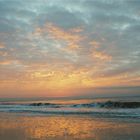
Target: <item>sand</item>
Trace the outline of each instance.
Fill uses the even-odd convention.
[[[57,115],[43,116],[30,116],[23,114],[1,113],[0,114],[0,140],[140,140],[140,120],[138,119],[127,119],[125,118],[121,119],[101,118],[97,118],[90,116],[73,116],[66,115],[64,116],[60,115],[56,116]]]

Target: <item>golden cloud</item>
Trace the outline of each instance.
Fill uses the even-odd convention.
[[[92,57],[96,59],[105,60],[103,61],[108,61],[112,60],[112,56],[109,55],[104,52],[99,51],[95,51],[95,49],[92,54]]]
[[[0,49],[5,48],[5,45],[4,44],[0,42]]]
[[[98,42],[94,40],[90,42],[89,41],[89,45],[93,46],[94,48],[95,49],[96,49],[100,47],[100,42]]]
[[[19,61],[17,60],[2,60],[4,61],[0,61],[0,65],[6,65],[15,64],[19,64]]]
[[[46,33],[48,34],[50,39],[52,39],[56,41],[62,42],[66,44],[65,48],[63,44],[63,47],[61,47],[62,50],[67,51],[72,51],[76,50],[81,47],[80,46],[79,43],[84,40],[85,37],[81,36],[82,35],[78,34],[84,30],[80,27],[74,28],[67,30],[65,30],[51,23],[47,22],[43,27],[39,27],[35,29],[35,32],[31,35],[38,36],[36,37],[41,36],[41,37],[45,35],[46,35]]]

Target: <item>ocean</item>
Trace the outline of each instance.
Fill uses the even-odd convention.
[[[140,102],[139,97],[120,98],[105,98],[83,99],[30,99],[26,100],[12,99],[1,99],[0,104],[0,140],[61,140],[140,140]]]
[[[110,118],[140,118],[140,97],[127,97],[123,98],[105,98],[85,99],[49,99],[23,100],[13,100],[15,101],[7,100],[8,101],[1,100],[0,105],[0,112],[5,112],[22,114],[27,115],[92,115],[93,117]]]

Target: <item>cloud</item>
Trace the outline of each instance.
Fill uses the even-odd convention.
[[[96,60],[96,58],[99,59],[107,61],[109,61],[113,58],[112,57],[108,55],[103,52],[94,51],[92,54],[92,55]]]
[[[0,61],[0,65],[7,65],[11,64],[11,61]]]
[[[139,84],[140,66],[140,46],[139,48],[140,41],[139,37],[140,35],[139,31],[140,27],[140,9],[138,0],[130,1],[121,0],[115,1],[93,0],[95,1],[87,0],[68,0],[70,1],[62,0],[53,1],[46,0],[34,1],[21,1],[17,0],[11,1],[1,0],[0,3],[0,51],[0,70],[1,84],[3,83],[6,88],[5,80],[9,83],[6,89],[9,87],[16,91],[15,87],[20,86],[26,83],[24,87],[25,88],[24,92],[37,90],[41,92],[41,88],[45,87],[44,92],[47,91],[49,92],[50,88],[59,89],[66,87],[66,89],[74,89],[87,88],[107,86],[134,86]],[[28,84],[32,82],[31,88]]]
[[[6,46],[2,43],[0,43],[0,49],[6,48],[4,47]]]
[[[51,38],[52,39],[56,40],[57,41],[61,41],[59,42],[64,41],[62,42],[66,43],[66,46],[63,47],[69,47],[67,48],[74,49],[79,48],[78,43],[79,45],[79,42],[83,40],[83,37],[80,35],[76,33],[78,33],[82,31],[82,29],[80,28],[75,28],[70,30],[64,31],[66,30],[59,28],[61,27],[56,26],[51,23],[46,23],[44,27],[42,28],[37,28],[37,29],[35,33],[36,34],[41,33],[39,34],[47,33],[48,33],[48,34]]]

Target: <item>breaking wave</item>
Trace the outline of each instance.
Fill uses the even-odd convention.
[[[43,106],[55,108],[67,107],[80,108],[84,108],[82,107],[87,108],[96,108],[94,107],[103,108],[140,108],[140,102],[120,102],[106,101],[108,102],[103,102],[91,103],[81,104],[65,105],[60,104],[46,103],[40,103],[42,102],[38,103],[36,103],[28,104],[31,106]]]
[[[140,102],[129,102],[111,101],[107,101],[105,102],[97,102],[87,103],[77,104],[79,103],[73,104],[67,104],[53,103],[45,102],[47,103],[41,102],[27,103],[23,104],[17,103],[0,103],[0,112],[6,112],[19,113],[33,115],[56,115],[91,115],[96,117],[123,118],[140,118]]]

